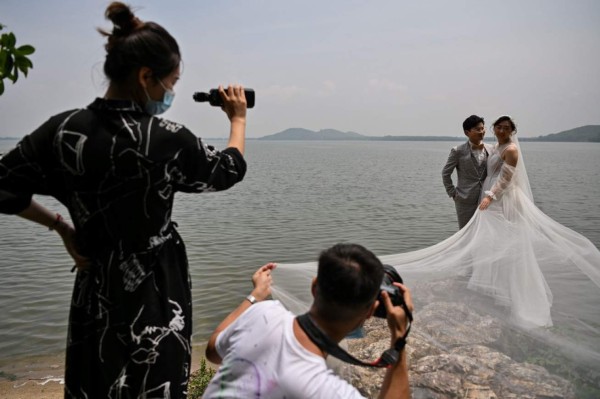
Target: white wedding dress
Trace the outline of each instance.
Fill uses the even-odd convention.
[[[470,223],[477,227],[476,232],[480,239],[475,242],[481,242],[487,238],[492,240],[473,253],[472,272],[468,284],[468,288],[486,293],[495,299],[497,303],[511,307],[510,317],[513,323],[526,328],[552,326],[550,310],[552,303],[552,294],[541,271],[536,249],[541,256],[546,244],[545,239],[540,240],[533,220],[527,219],[527,214],[533,206],[529,185],[522,181],[522,174],[515,168],[503,162],[502,157],[509,146],[516,146],[512,141],[501,146],[496,146],[489,157],[487,167],[487,177],[483,185],[481,198],[488,194],[492,194],[494,199],[486,210],[477,214]]]
[[[485,211],[478,210],[465,227],[447,239],[433,246],[416,251],[391,255],[377,254],[382,262],[394,266],[414,293],[416,329],[419,309],[432,302],[463,303],[480,314],[494,316],[521,334],[529,335],[578,362],[600,370],[600,251],[585,237],[551,219],[535,206],[518,142],[513,135],[513,142],[520,151],[516,169],[502,162],[501,156],[506,146],[496,147],[488,160],[488,174],[483,191],[494,191],[496,198]],[[316,262],[295,264],[279,264],[274,276],[273,295],[295,313],[304,313],[311,305],[310,281],[316,274]],[[453,315],[447,315],[447,323],[457,323]],[[430,287],[429,291],[417,287]],[[397,222],[403,223],[400,215]]]

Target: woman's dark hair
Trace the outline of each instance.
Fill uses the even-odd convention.
[[[515,135],[516,133],[516,125],[510,116],[506,115],[502,115],[504,116],[501,116],[494,122],[492,126],[494,127],[498,124],[502,122],[507,121],[510,123],[512,129],[512,133],[513,131]]]
[[[113,23],[114,27],[111,33],[98,28],[101,34],[108,37],[108,41],[105,47],[107,53],[104,65],[104,72],[111,81],[119,83],[124,82],[129,79],[133,72],[144,66],[151,70],[155,78],[159,79],[168,75],[180,64],[181,58],[179,47],[175,39],[161,26],[153,22],[143,22],[134,15],[129,6],[120,2],[113,2],[106,8],[105,17]]]
[[[480,123],[485,123],[483,118],[479,116],[476,115],[472,115],[470,116],[464,120],[463,125],[463,129],[465,132],[470,130],[476,126]]]
[[[321,313],[335,319],[343,317],[344,309],[351,309],[352,311],[372,305],[379,292],[384,273],[382,262],[371,252],[358,244],[337,244],[321,253],[318,262],[317,283],[318,295],[316,303]]]

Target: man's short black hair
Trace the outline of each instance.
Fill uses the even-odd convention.
[[[365,308],[373,304],[379,293],[384,274],[382,263],[372,252],[357,244],[337,244],[321,253],[318,262],[317,287],[318,292],[315,303],[320,311],[327,312],[329,317],[337,318],[342,315],[340,310],[344,309],[353,310]]]
[[[463,129],[465,132],[470,130],[476,126],[480,123],[485,123],[483,118],[476,115],[470,115],[463,123]]]

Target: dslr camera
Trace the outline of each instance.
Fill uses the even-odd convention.
[[[402,306],[404,302],[404,297],[399,287],[393,285],[394,282],[403,283],[403,281],[396,269],[390,265],[386,264],[383,265],[384,271],[384,276],[381,284],[380,291],[378,296],[379,304],[374,313],[374,317],[387,318],[387,312],[381,296],[381,291],[386,291],[390,297],[391,301],[394,306]]]

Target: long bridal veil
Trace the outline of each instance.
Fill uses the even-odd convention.
[[[483,317],[489,317],[497,321],[489,325],[501,325],[507,335],[500,350],[514,355],[523,338],[527,339],[522,359],[541,352],[559,356],[572,364],[600,373],[600,251],[585,237],[553,220],[535,206],[521,152],[519,148],[519,160],[509,185],[504,191],[501,199],[484,211],[478,211],[464,228],[438,244],[412,252],[393,254],[378,254],[383,263],[394,266],[412,291],[416,309],[414,328],[419,329],[419,312],[437,306],[450,311],[436,313],[439,329],[450,331],[450,327],[462,324],[460,309],[467,309]],[[279,265],[274,277],[274,296],[295,313],[305,312],[311,304],[310,281],[316,274],[316,262]],[[402,218],[398,215],[398,223],[402,223]]]

